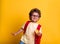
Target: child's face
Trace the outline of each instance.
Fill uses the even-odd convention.
[[[31,18],[31,19],[33,22],[37,22],[39,19],[39,14],[37,12],[33,12]]]

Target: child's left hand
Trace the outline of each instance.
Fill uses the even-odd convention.
[[[37,36],[41,36],[41,33],[39,32],[35,34],[39,35]]]
[[[35,33],[39,36],[41,36],[42,32],[41,34],[38,30],[35,30]]]

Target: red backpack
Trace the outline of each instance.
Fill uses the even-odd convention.
[[[37,36],[35,33],[35,44],[40,44],[41,39],[42,35],[41,33],[41,36]],[[31,21],[27,21],[24,27],[24,34],[26,31],[26,29],[28,25]],[[37,29],[40,30],[41,25],[38,25]]]

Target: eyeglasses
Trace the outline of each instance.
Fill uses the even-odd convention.
[[[32,15],[32,17],[39,17],[39,15]]]

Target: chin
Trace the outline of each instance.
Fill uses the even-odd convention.
[[[37,22],[37,20],[32,20],[32,22]]]
[[[33,22],[38,22],[34,20]]]

